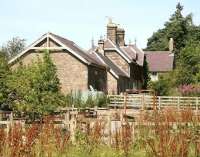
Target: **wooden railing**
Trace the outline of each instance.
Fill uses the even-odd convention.
[[[174,107],[178,109],[190,108],[196,110],[200,110],[200,97],[186,97],[162,96],[155,96],[145,95],[141,95],[137,94],[139,95],[108,95],[109,101],[110,101],[109,106],[112,107],[123,107],[126,102],[126,107],[142,109],[143,108],[150,109],[154,107],[155,106],[159,109],[161,109],[167,107]]]

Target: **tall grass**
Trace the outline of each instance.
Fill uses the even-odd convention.
[[[161,157],[198,157],[200,154],[200,121],[199,116],[195,115],[192,110],[183,110],[179,112],[172,108],[169,108],[159,112],[157,110],[151,114],[146,114],[140,119],[144,125],[140,125],[140,139],[142,142],[147,154],[150,156]]]
[[[54,124],[54,117],[45,117],[42,122],[37,124],[22,125],[18,123],[11,125],[8,131],[1,128],[0,131],[0,156],[3,157],[198,157],[200,154],[200,137],[199,133],[200,127],[200,117],[194,114],[194,112],[190,110],[177,111],[171,108],[169,108],[161,111],[147,112],[142,112],[136,122],[131,124],[127,119],[121,122],[121,126],[116,128],[111,134],[108,134],[108,121],[105,119],[96,119],[91,125],[77,126],[75,133],[75,141],[72,141],[72,134],[66,129],[59,125]]]

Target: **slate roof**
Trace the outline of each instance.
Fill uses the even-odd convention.
[[[136,51],[137,56],[136,63],[141,66],[143,66],[144,62],[144,56],[145,54],[143,50],[138,48],[136,45],[128,45],[131,47]]]
[[[113,43],[110,39],[106,39],[104,42],[104,49],[105,51],[110,50],[114,50],[118,52],[127,62],[131,63],[132,62],[132,58],[123,50],[117,45]]]
[[[86,51],[82,49],[72,41],[69,40],[60,36],[56,35],[52,33],[51,34],[51,35],[58,39],[58,40],[71,49],[79,55],[88,61],[89,63],[94,64],[98,66],[105,66],[100,62],[99,62],[87,53]]]
[[[101,53],[97,52],[97,48],[96,46],[94,47],[89,49],[87,52],[92,59],[93,57],[93,59],[107,67],[108,70],[109,68],[109,72],[111,70],[118,76],[129,77],[129,75],[114,63],[107,57],[102,55]]]
[[[48,35],[51,38],[52,35],[52,38],[56,38],[53,40],[56,40],[64,45],[65,47],[70,49],[69,52],[72,51],[74,52],[72,53],[79,57],[80,61],[82,59],[83,62],[89,65],[93,65],[98,66],[104,68],[105,68],[105,65],[100,62],[99,62],[86,53],[86,51],[81,48],[72,41],[55,34],[51,33],[47,33],[41,36],[41,37],[28,47],[22,52],[20,53],[15,57],[9,61],[9,64],[11,64],[17,60],[19,58],[25,54],[35,46],[38,44],[37,42],[42,42]]]
[[[146,58],[148,63],[149,69],[149,71],[154,72],[165,72],[172,71],[173,69],[174,58],[174,54],[169,51],[145,51]]]
[[[130,63],[132,62],[136,62],[139,66],[143,66],[144,58],[144,54],[143,50],[139,49],[137,46],[133,45],[120,46],[120,47],[112,42],[111,40],[107,39],[104,42],[104,48],[105,52],[107,50],[115,50]]]
[[[97,54],[96,52],[96,55],[98,55],[108,67],[114,71],[114,73],[118,75],[118,76],[129,77],[127,73],[121,69],[115,64],[107,57],[106,57],[99,53]]]

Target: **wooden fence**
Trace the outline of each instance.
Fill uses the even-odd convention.
[[[159,109],[161,109],[167,107],[174,107],[178,109],[181,109],[190,108],[194,110],[200,110],[200,97],[183,97],[165,96],[159,96],[141,95],[131,95],[127,94],[129,95],[108,95],[109,101],[110,101],[109,104],[110,107],[122,107],[126,106],[128,108],[146,109],[150,109],[154,107],[155,106]]]

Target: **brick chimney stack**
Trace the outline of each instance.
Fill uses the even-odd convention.
[[[115,23],[114,24],[110,18],[109,21],[107,25],[107,38],[110,39],[115,45],[117,42],[117,25]]]
[[[117,39],[117,44],[120,46],[125,46],[125,30],[119,26],[118,25],[117,31],[117,35],[116,33]]]
[[[100,37],[100,40],[98,42],[98,52],[102,54],[103,56],[104,54],[104,41],[102,37]]]

